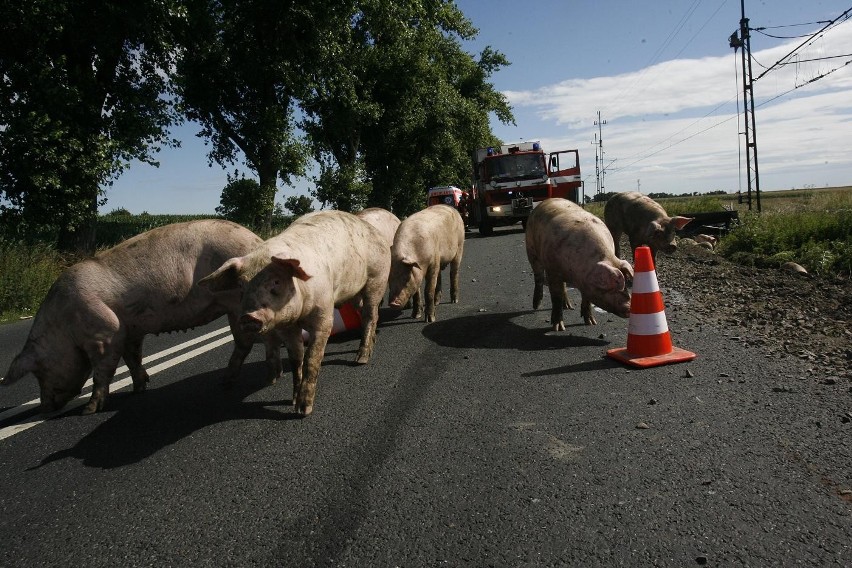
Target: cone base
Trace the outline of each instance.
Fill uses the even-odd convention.
[[[695,359],[697,355],[694,353],[674,346],[672,352],[665,354],[653,356],[639,356],[628,353],[626,348],[609,349],[606,355],[623,363],[642,368],[657,366],[673,363],[689,361]]]

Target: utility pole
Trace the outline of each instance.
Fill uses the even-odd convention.
[[[761,212],[758,162],[757,155],[756,124],[754,110],[753,85],[750,44],[750,33],[748,24],[749,20],[745,16],[745,0],[741,0],[741,17],[738,38],[736,30],[729,38],[730,47],[736,50],[741,47],[744,109],[744,115],[747,179],[747,200],[749,211],[752,207],[752,186],[755,192],[757,211]]]
[[[604,179],[605,177],[605,169],[603,165],[604,161],[603,141],[602,132],[602,126],[606,124],[606,120],[602,120],[600,111],[598,109],[597,113],[598,119],[593,123],[598,127],[599,131],[597,137],[596,165],[597,185],[597,194],[604,193],[605,187]]]
[[[641,189],[640,179],[637,179],[637,192],[641,193]]]

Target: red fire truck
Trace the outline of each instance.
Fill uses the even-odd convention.
[[[478,226],[480,233],[485,236],[491,235],[495,226],[510,225],[521,221],[525,227],[527,218],[537,204],[547,198],[562,197],[579,204],[581,197],[581,183],[578,150],[560,150],[546,154],[542,148],[540,142],[522,142],[494,147],[476,149],[473,154],[473,186],[470,198],[470,208],[471,224]]]

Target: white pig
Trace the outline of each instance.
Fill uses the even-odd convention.
[[[103,409],[119,360],[123,357],[131,373],[134,391],[144,391],[149,377],[142,365],[142,343],[145,335],[186,329],[206,324],[227,313],[235,341],[225,380],[233,382],[256,337],[243,331],[238,324],[239,295],[235,293],[213,293],[194,284],[233,256],[245,254],[264,242],[247,228],[225,220],[200,220],[163,226],[138,235],[69,268],[59,276],[36,314],[26,343],[6,374],[2,384],[10,384],[32,371],[40,383],[42,412],[57,411],[80,392],[89,374],[93,373],[93,393],[83,412],[89,414]],[[271,380],[282,371],[278,345],[267,344],[267,360]]]
[[[460,214],[454,207],[442,204],[428,207],[411,215],[402,221],[396,233],[391,251],[392,263],[389,283],[390,307],[401,310],[410,297],[413,301],[412,318],[419,318],[422,310],[420,288],[425,276],[425,318],[427,322],[435,322],[435,305],[440,302],[441,290],[441,272],[449,263],[451,282],[450,294],[452,303],[458,303],[459,283],[459,268],[462,260],[465,236],[464,224]]]
[[[355,213],[357,216],[370,224],[380,231],[382,235],[388,243],[388,247],[392,246],[396,231],[400,223],[400,219],[391,212],[385,209],[377,207],[371,207]]]
[[[627,234],[632,250],[641,245],[649,246],[655,264],[657,251],[661,250],[666,253],[672,253],[676,250],[675,233],[693,219],[681,216],[669,217],[663,207],[648,196],[635,192],[615,193],[607,202],[604,211],[604,220],[613,237],[616,256],[620,256],[620,243],[622,234]]]
[[[349,301],[362,307],[362,337],[356,360],[357,364],[367,364],[373,351],[379,304],[386,289],[390,267],[390,251],[384,238],[376,228],[352,214],[339,211],[319,211],[300,217],[284,231],[247,255],[230,259],[212,274],[201,281],[200,285],[215,291],[242,290],[241,325],[244,331],[281,338],[285,342],[293,375],[293,404],[297,413],[307,417],[313,411],[318,373],[332,326],[335,307]],[[303,328],[308,334],[307,348],[302,337]]]
[[[629,263],[615,256],[613,239],[602,220],[575,204],[563,198],[551,198],[540,203],[528,218],[525,239],[527,255],[534,275],[533,309],[538,309],[543,297],[543,286],[546,282],[550,290],[552,304],[551,321],[554,331],[564,330],[563,309],[567,302],[566,285],[573,285],[582,293],[581,314],[586,325],[597,324],[592,311],[592,303],[621,317],[629,316],[630,296],[627,286],[633,279],[633,269]]]

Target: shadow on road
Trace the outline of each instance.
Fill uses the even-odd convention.
[[[221,370],[196,375],[161,386],[156,385],[156,378],[152,378],[151,388],[139,395],[125,390],[110,394],[105,411],[114,414],[70,448],[56,452],[44,458],[35,469],[62,459],[73,458],[81,460],[86,466],[107,469],[117,468],[138,462],[198,431],[214,424],[235,420],[290,420],[299,418],[292,410],[290,378],[287,373],[274,386],[268,386],[265,379],[266,369],[264,361],[244,365],[240,379],[232,388],[225,388],[221,380]],[[284,389],[289,398],[270,401],[244,401],[248,396],[264,388]],[[79,414],[82,408],[66,415]]]
[[[574,347],[603,346],[609,345],[608,341],[575,335],[568,331],[555,333],[543,328],[534,329],[519,325],[512,320],[521,316],[530,315],[529,311],[504,313],[485,313],[476,315],[457,317],[443,321],[437,321],[424,326],[423,334],[427,339],[441,346],[471,349],[503,349],[527,351],[539,351],[563,349]]]

